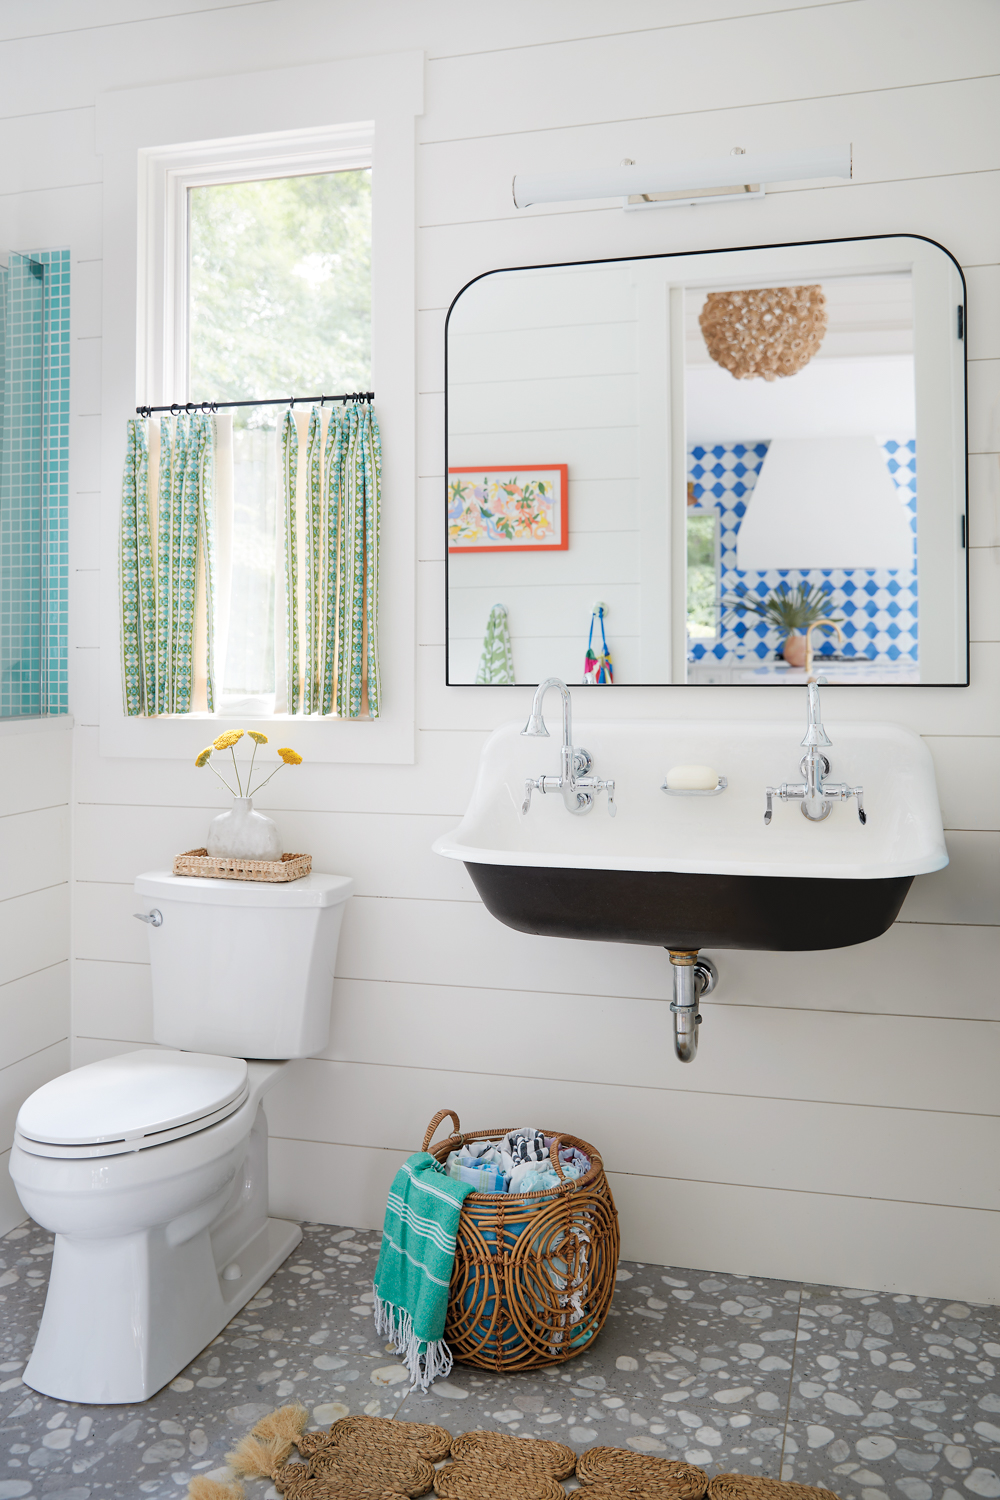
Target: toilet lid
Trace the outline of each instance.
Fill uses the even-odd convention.
[[[247,1063],[242,1059],[156,1048],[133,1051],[72,1070],[41,1086],[22,1106],[16,1122],[22,1146],[36,1154],[66,1157],[108,1155],[138,1150],[199,1131],[236,1111],[250,1093]]]

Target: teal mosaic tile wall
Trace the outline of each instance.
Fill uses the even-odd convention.
[[[70,263],[68,250],[9,255],[7,268],[0,271],[0,719],[68,712],[68,538],[69,318]]]
[[[44,267],[45,305],[43,324],[43,425],[42,470],[43,479],[42,610],[43,653],[41,691],[45,714],[68,713],[69,504],[70,344],[70,253],[68,249],[38,251],[34,256]]]

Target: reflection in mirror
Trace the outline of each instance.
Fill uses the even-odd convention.
[[[755,321],[752,290],[696,291],[685,296],[685,369],[689,539],[687,681],[782,680],[804,666],[804,632],[812,622],[828,618],[841,627],[842,646],[832,630],[823,631],[816,656],[837,675],[919,682],[914,368],[911,274],[890,273],[830,278],[808,289],[822,320],[811,347],[793,313],[783,338],[781,298],[763,295],[764,312]],[[767,356],[777,343],[792,366],[786,375],[756,368],[758,348]],[[706,545],[691,542],[712,527],[715,574],[706,577]],[[715,303],[713,347],[732,363],[724,367],[708,348],[705,326]]]
[[[615,683],[771,684],[805,682],[807,645],[813,675],[832,683],[957,683],[966,681],[963,283],[951,256],[930,241],[903,236],[492,272],[468,286],[453,303],[448,322],[448,680],[452,683],[535,683],[553,673],[570,682],[609,683],[613,673],[593,670],[593,647],[608,639]]]

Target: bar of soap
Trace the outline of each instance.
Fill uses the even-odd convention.
[[[712,768],[704,765],[689,764],[676,766],[669,770],[666,777],[666,785],[669,790],[716,790],[720,775]]]

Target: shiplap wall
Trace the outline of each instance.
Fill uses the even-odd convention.
[[[358,1225],[379,1224],[389,1175],[440,1105],[456,1106],[467,1125],[533,1121],[570,1129],[602,1145],[620,1208],[626,1253],[649,1261],[1000,1301],[997,1186],[1000,929],[1000,321],[999,11],[991,0],[863,0],[747,6],[746,0],[626,0],[611,11],[599,0],[513,0],[501,7],[410,0],[267,0],[191,7],[190,0],[42,0],[0,7],[0,244],[72,245],[74,325],[72,589],[74,1062],[147,1041],[151,1008],[144,931],[131,918],[133,876],[202,841],[214,794],[187,764],[100,759],[97,746],[98,589],[95,509],[99,442],[122,442],[99,418],[101,162],[93,156],[93,100],[102,89],[415,47],[426,49],[427,104],[418,145],[418,759],[415,767],[305,766],[271,783],[286,846],[313,849],[318,868],[351,872],[358,886],[343,926],[330,1046],[324,1057],[293,1065],[269,1098],[275,1211]],[[655,950],[533,939],[505,929],[486,914],[461,868],[430,855],[430,841],[462,815],[485,733],[527,708],[527,691],[444,688],[442,338],[446,305],[469,278],[495,266],[903,230],[937,238],[960,258],[969,281],[973,685],[966,689],[840,689],[827,718],[897,719],[923,734],[935,757],[952,865],[916,882],[896,926],[875,944],[812,954],[716,953],[721,977],[693,1068],[671,1057],[665,956]],[[513,210],[508,184],[515,170],[654,153],[692,155],[848,139],[854,142],[855,182],[839,187],[774,191],[762,202],[628,215],[608,204]],[[630,716],[780,716],[797,728],[800,708],[778,689],[621,689],[597,710]]]
[[[53,719],[40,726],[36,720],[6,721],[0,724],[0,1235],[25,1217],[7,1171],[16,1113],[27,1094],[69,1067],[70,995],[69,968],[70,930],[69,894],[70,844],[71,722]]]

